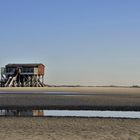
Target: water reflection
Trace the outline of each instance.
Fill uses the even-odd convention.
[[[0,110],[0,116],[36,116],[41,117],[39,116],[44,116],[44,110]]]
[[[140,118],[140,112],[128,111],[89,111],[77,110],[73,111],[67,110],[0,110],[0,116],[22,116],[39,117],[101,117],[110,118],[108,117],[115,118]]]

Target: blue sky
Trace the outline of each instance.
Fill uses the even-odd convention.
[[[41,62],[46,65],[46,82],[49,84],[53,84],[92,85],[140,85],[140,31],[140,0],[11,0],[0,0],[0,66],[3,66],[8,63],[32,63]]]

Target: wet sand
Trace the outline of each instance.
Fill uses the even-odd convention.
[[[0,120],[0,139],[3,140],[34,140],[46,140],[44,139],[51,140],[140,140],[140,120],[132,119],[107,119],[101,118],[103,119],[97,118],[66,118],[68,117],[60,118],[44,118],[46,117],[40,118],[31,118],[17,117],[19,118],[13,117],[6,117],[8,118],[1,117]]]
[[[0,109],[32,109],[36,110],[41,109],[50,109],[54,110],[55,109],[60,110],[58,109],[73,110],[102,110],[123,111],[140,111],[140,88],[135,88],[105,87],[47,87],[43,88],[0,88]],[[68,93],[65,94],[65,92],[70,92]],[[60,94],[63,92],[64,94]],[[53,93],[58,92],[55,94]]]

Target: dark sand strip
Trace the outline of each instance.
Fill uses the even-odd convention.
[[[86,88],[87,89],[83,88],[77,90],[76,88],[72,88],[65,90],[63,88],[62,93],[58,87],[58,93],[54,93],[57,92],[55,88],[55,90],[51,90],[51,93],[49,90],[45,89],[39,90],[41,89],[35,90],[28,90],[24,91],[22,90],[18,90],[14,91],[13,89],[11,93],[10,92],[9,94],[10,90],[7,91],[1,90],[0,99],[0,109],[24,109],[22,110],[31,109],[29,110],[35,109],[39,109],[64,110],[102,110],[123,111],[140,111],[140,89],[133,89],[129,88],[123,89],[115,88],[103,89],[98,88],[95,90],[94,88],[90,89]]]

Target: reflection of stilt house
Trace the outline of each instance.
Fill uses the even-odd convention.
[[[13,87],[11,86],[16,87],[43,87],[44,85],[44,71],[45,67],[44,65],[40,63],[41,64],[36,63],[38,64],[9,64],[5,66],[5,70],[3,70],[3,74],[1,74],[1,75],[6,78],[2,81],[5,81],[4,86],[7,87]]]
[[[30,116],[39,117],[43,117],[44,115],[44,111],[42,110],[0,110],[0,116]]]

